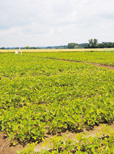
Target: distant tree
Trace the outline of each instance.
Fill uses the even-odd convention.
[[[103,43],[100,43],[96,46],[99,48],[104,48],[104,47]]]
[[[77,43],[68,43],[68,48],[70,49],[74,49],[76,44]]]
[[[36,47],[30,47],[30,49],[36,49]]]
[[[112,48],[113,47],[113,43],[111,42],[110,41],[107,45],[108,48]]]
[[[79,48],[79,45],[76,43],[74,47],[75,49]]]
[[[98,40],[96,39],[91,39],[87,41],[89,41],[89,43],[84,47],[87,48],[97,48],[98,46]]]
[[[102,42],[104,48],[113,48],[114,46],[114,42]]]
[[[97,39],[90,39],[89,42],[89,47],[92,48],[93,48],[97,47],[98,41]]]
[[[0,49],[5,49],[5,47],[1,47]]]
[[[30,49],[30,47],[29,46],[25,46],[24,50],[25,49]]]
[[[82,44],[78,44],[79,48],[84,48],[89,44],[87,43],[80,43]]]

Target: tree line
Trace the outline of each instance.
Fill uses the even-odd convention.
[[[114,46],[114,42],[106,42],[98,43],[98,40],[96,39],[90,39],[89,42],[85,47],[86,48],[113,48]]]
[[[98,43],[98,40],[96,39],[92,39],[88,40],[90,42],[88,43],[84,43],[80,44],[76,43],[68,43],[68,47],[69,49],[82,48],[114,48],[114,42],[106,42]]]

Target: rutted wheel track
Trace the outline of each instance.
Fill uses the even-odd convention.
[[[57,60],[69,62],[82,63],[88,64],[96,66],[103,68],[107,68],[111,70],[114,70],[114,66],[107,65],[103,64],[94,63],[88,62],[79,61],[71,60],[63,59],[50,57],[38,57],[41,58],[53,59]]]
[[[4,138],[4,135],[1,131],[0,133],[0,154],[17,154],[17,151],[20,151],[24,149],[25,148],[27,148],[27,146],[23,147],[23,146],[19,144],[14,146],[11,146],[8,138]],[[102,131],[105,126],[110,126],[110,130],[114,130],[114,124],[112,123],[113,124],[108,125],[110,124],[104,124],[104,127],[101,123],[99,126],[94,126],[93,129],[88,130],[88,132],[85,128],[82,132],[79,133],[85,133],[86,137],[94,137]],[[37,152],[35,153],[39,152],[44,149],[46,150],[50,150],[52,148],[49,146],[53,144],[51,142],[50,144],[50,139],[55,136],[47,135],[45,136],[47,136],[45,140],[46,141],[44,141],[40,143],[35,145],[34,150],[34,152]],[[61,133],[61,137],[63,137],[65,135],[64,141],[65,139],[65,141],[69,139],[76,141],[76,137],[77,133],[73,133],[68,131],[64,133]],[[99,137],[101,137],[100,135]]]

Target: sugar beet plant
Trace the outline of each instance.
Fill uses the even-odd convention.
[[[40,58],[34,53],[30,54],[26,54],[21,55],[5,54],[0,54],[0,120],[1,131],[5,133],[13,142],[20,142],[21,144],[25,144],[29,142],[41,141],[45,137],[46,133],[50,134],[54,134],[68,130],[77,132],[85,128],[90,128],[97,124],[102,123],[112,123],[114,119],[114,72],[106,69],[102,69],[88,64],[74,63],[68,62],[49,59]]]

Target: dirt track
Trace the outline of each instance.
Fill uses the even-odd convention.
[[[5,138],[3,133],[1,131],[0,133],[0,154],[16,154],[18,153],[15,151],[20,151],[24,149],[22,145],[10,146],[10,143],[8,138]],[[48,135],[46,139],[44,139],[46,140],[42,142],[36,145],[35,144],[34,151],[35,152],[39,152],[43,149],[50,150],[50,146],[49,148],[50,143],[49,141],[51,137],[54,137],[50,135]],[[87,137],[95,137],[96,135],[97,134],[101,132],[103,128],[103,126],[101,125],[97,126],[96,126],[92,129],[88,131],[84,129],[83,132],[84,133],[85,133]],[[61,136],[64,136],[65,134],[65,140],[69,139],[69,138],[73,140],[76,140],[75,135],[76,137],[76,133],[73,133],[68,131],[64,133],[61,133]],[[109,125],[111,130],[114,130],[114,124],[110,124],[112,125]],[[43,146],[46,142],[47,144],[44,146]],[[106,124],[103,125],[106,126]],[[80,133],[82,133],[81,131]]]
[[[10,145],[9,139],[5,137],[5,136],[1,131],[0,134],[0,154],[17,154],[16,151],[20,150],[20,146],[15,147],[11,146]]]

